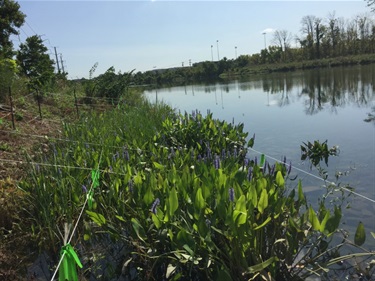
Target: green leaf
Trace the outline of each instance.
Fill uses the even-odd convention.
[[[197,209],[201,209],[205,208],[205,201],[202,194],[202,190],[200,187],[197,191],[195,198],[195,205]]]
[[[170,217],[172,217],[175,212],[178,208],[179,204],[178,203],[178,198],[177,193],[175,188],[172,188],[172,189],[169,194],[169,205],[170,209],[169,210]]]
[[[249,267],[248,269],[250,273],[256,273],[261,271],[266,268],[273,263],[279,260],[278,259],[275,255],[267,260],[259,264]]]
[[[156,162],[153,162],[154,167],[159,170],[164,170],[165,167],[163,167],[165,166],[161,164]]]
[[[258,209],[261,214],[263,214],[264,210],[268,207],[268,194],[266,189],[263,189],[260,196],[258,204]]]
[[[354,239],[354,243],[358,246],[359,246],[363,245],[366,239],[366,234],[364,224],[361,222],[359,222],[355,235]]]
[[[278,171],[276,175],[276,184],[281,187],[283,187],[285,183],[285,181],[282,175],[281,171]]]
[[[151,213],[152,217],[152,220],[157,228],[159,229],[162,225],[162,223],[158,217],[153,213]]]
[[[320,225],[320,232],[325,233],[326,231],[325,227],[327,222],[330,217],[330,213],[329,210],[327,210],[323,219]]]
[[[137,236],[141,241],[145,242],[144,237],[146,236],[145,233],[145,232],[142,226],[136,218],[132,218],[131,220],[133,227],[133,228],[135,231]]]
[[[246,199],[245,195],[241,195],[239,199],[236,202],[235,209],[233,213],[233,221],[239,225],[243,224],[245,223],[247,218]]]
[[[91,220],[92,220],[99,226],[101,226],[105,224],[106,222],[106,220],[102,214],[101,216],[101,214],[86,210],[86,212],[89,216]]]
[[[375,233],[374,232],[370,232],[374,239],[375,239]]]
[[[271,220],[271,217],[268,217],[261,225],[257,226],[254,228],[252,229],[257,230],[263,227],[268,224]]]
[[[298,201],[303,204],[305,201],[305,197],[303,193],[302,187],[302,183],[301,180],[299,180],[298,185]]]
[[[309,220],[311,223],[314,230],[319,231],[320,231],[320,223],[318,218],[313,208],[311,207],[313,206],[310,206],[309,211]]]

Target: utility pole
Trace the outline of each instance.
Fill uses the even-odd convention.
[[[220,61],[219,50],[219,40],[215,41],[217,42],[217,49],[218,61]]]
[[[212,63],[213,61],[213,45],[211,45],[211,51]]]
[[[56,60],[58,71],[58,73],[60,73],[60,69],[58,57],[56,47],[54,47]]]
[[[65,73],[64,66],[62,58],[62,54],[60,54],[60,59],[62,68],[62,72]]]

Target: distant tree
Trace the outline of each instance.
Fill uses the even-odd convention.
[[[317,17],[310,15],[307,16],[304,16],[301,21],[302,27],[301,26],[301,31],[304,35],[306,37],[299,39],[301,46],[307,49],[308,59],[313,59],[314,57],[314,44],[315,32],[314,23]]]
[[[20,28],[23,24],[25,20],[26,15],[22,13],[19,9],[20,9],[20,5],[16,2],[12,0],[1,0],[0,3],[0,59],[8,58],[10,59],[14,56],[13,49],[13,44],[9,37],[12,35],[17,35],[18,33],[17,28]]]
[[[19,50],[17,54],[17,61],[20,66],[21,72],[27,76],[30,80],[31,86],[38,89],[47,85],[47,83],[51,81],[51,79],[54,75],[54,62],[47,53],[48,49],[43,43],[40,37],[36,35],[26,38],[26,42],[21,44]]]
[[[366,0],[368,6],[371,7],[371,11],[374,12],[375,12],[375,0]]]
[[[287,51],[289,47],[293,37],[291,33],[286,30],[276,30],[274,33],[273,37],[272,42],[277,45],[282,49],[283,53],[283,61],[286,61],[286,57]]]

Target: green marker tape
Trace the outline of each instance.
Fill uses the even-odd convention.
[[[77,255],[72,246],[69,243],[62,247],[62,248],[60,252],[61,257],[64,253],[64,256],[61,264],[59,270],[59,281],[78,281],[78,277],[76,267],[77,264],[81,269],[83,267]]]
[[[263,168],[265,161],[265,155],[263,154],[261,154],[259,166],[262,168]]]

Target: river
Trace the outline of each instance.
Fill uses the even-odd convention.
[[[329,158],[328,166],[321,164],[328,173],[328,181],[335,181],[339,187],[353,186],[356,195],[352,194],[344,204],[343,219],[343,228],[347,229],[353,234],[359,221],[365,222],[367,240],[372,239],[370,231],[375,232],[375,121],[366,122],[369,113],[375,115],[375,64],[370,65],[319,69],[303,71],[252,76],[245,79],[202,85],[186,85],[145,91],[146,96],[153,102],[164,102],[183,113],[198,110],[205,115],[209,110],[216,118],[237,124],[244,123],[244,130],[249,132],[249,136],[256,135],[254,150],[249,152],[249,157],[254,157],[261,151],[271,163],[286,156],[288,162],[292,161],[294,175],[301,180],[310,202],[314,205],[325,192],[324,182],[313,176],[319,175],[315,169],[311,169],[309,163],[301,160],[300,145],[304,142],[318,140],[322,142],[327,140],[329,148],[338,144],[340,154]],[[343,174],[336,182],[335,175],[339,172]],[[375,241],[369,241],[370,247],[375,249]],[[295,186],[298,181],[290,181],[290,185]],[[337,192],[333,195],[340,197],[341,192]],[[344,191],[347,196],[348,191]]]

